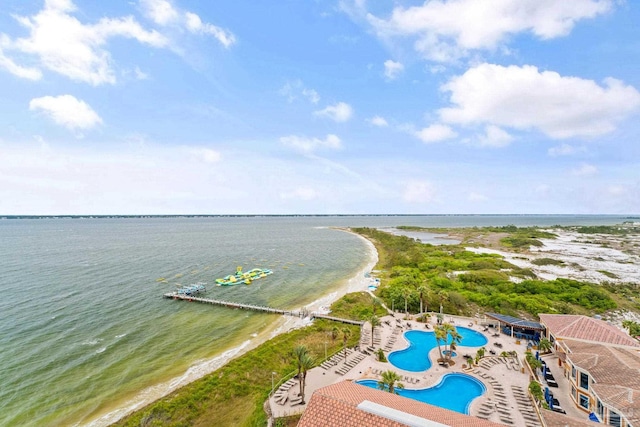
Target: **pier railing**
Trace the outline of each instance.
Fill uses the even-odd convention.
[[[163,294],[164,298],[169,299],[203,303],[236,309],[243,309],[267,313],[276,314],[302,318],[306,317],[323,319],[362,326],[364,322],[330,316],[313,312],[309,312],[304,309],[300,311],[285,310],[271,307],[240,303],[201,297],[191,295],[179,294],[176,292],[171,292]]]

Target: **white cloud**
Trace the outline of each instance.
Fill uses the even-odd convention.
[[[584,147],[577,147],[564,143],[558,146],[549,148],[548,151],[548,155],[552,157],[565,156],[572,155],[576,153],[585,151]]]
[[[156,23],[163,26],[179,20],[179,16],[178,12],[169,1],[163,0],[141,0],[141,5],[146,15]]]
[[[10,41],[11,49],[37,57],[41,66],[75,80],[97,85],[105,83],[115,83],[116,79],[112,67],[111,56],[104,46],[111,37],[122,37],[134,39],[141,43],[156,47],[165,47],[168,40],[155,30],[147,31],[132,17],[116,18],[103,18],[95,24],[84,24],[70,14],[77,9],[70,0],[47,0],[43,9],[32,17],[16,17],[17,21],[30,31],[30,36]],[[32,69],[24,74],[24,67],[19,67],[23,73],[22,77],[33,78],[38,76],[39,71]]]
[[[495,148],[507,146],[512,142],[514,138],[508,133],[502,129],[494,125],[488,125],[485,129],[485,134],[480,136],[478,140],[479,145],[483,147],[495,147]]]
[[[393,37],[415,36],[414,48],[432,61],[448,62],[468,55],[470,50],[483,49],[495,49],[507,41],[510,36],[525,32],[529,32],[541,39],[549,39],[567,35],[578,21],[591,18],[610,11],[614,4],[614,0],[573,0],[569,2],[552,0],[430,0],[419,6],[406,7],[400,6],[394,8],[391,15],[388,19],[379,18],[371,14],[366,14],[367,21],[373,26],[379,37],[387,40]],[[362,7],[352,10],[359,11]]]
[[[434,200],[435,196],[435,190],[433,186],[430,182],[426,181],[409,181],[405,186],[403,194],[403,201],[410,203],[428,203]]]
[[[285,200],[290,199],[306,201],[317,199],[318,195],[317,191],[312,188],[308,187],[299,187],[291,191],[285,192],[280,193],[280,197]]]
[[[280,142],[284,145],[294,149],[295,150],[307,154],[314,152],[315,150],[325,148],[334,150],[341,149],[342,146],[340,138],[333,134],[328,134],[324,140],[293,135],[282,137],[280,138]]]
[[[236,42],[234,34],[227,30],[207,22],[203,22],[198,14],[188,11],[184,11],[177,8],[169,0],[141,0],[140,3],[144,14],[155,23],[162,26],[176,26],[185,29],[191,33],[196,34],[208,35],[212,36],[225,47],[228,48]]]
[[[346,122],[352,117],[353,111],[352,107],[350,105],[343,102],[340,102],[336,104],[331,106],[327,106],[325,109],[314,112],[314,115],[329,118],[337,122]]]
[[[415,136],[417,137],[425,143],[432,143],[439,142],[456,137],[457,133],[454,131],[449,126],[441,124],[433,124],[428,127],[422,129],[422,130],[415,132]]]
[[[48,96],[32,99],[29,104],[29,109],[33,111],[40,111],[51,118],[54,122],[71,130],[84,129],[89,129],[97,125],[102,123],[102,120],[96,112],[85,102],[70,95],[63,95],[55,97]]]
[[[490,124],[524,130],[536,129],[553,138],[593,137],[612,131],[617,123],[640,107],[640,93],[634,88],[612,78],[605,79],[603,87],[593,81],[574,77],[564,77],[553,71],[540,71],[534,66],[512,66],[506,67],[485,63],[471,68],[462,75],[453,78],[440,89],[450,93],[450,101],[455,106],[438,110],[443,122],[451,124]]]
[[[385,118],[377,115],[367,120],[370,123],[375,126],[380,127],[384,127],[388,126],[388,123]]]
[[[316,90],[309,88],[305,87],[301,80],[294,80],[292,81],[287,81],[279,91],[279,94],[287,98],[288,102],[293,102],[300,96],[304,97],[309,101],[314,104],[318,104],[320,97]]]
[[[612,196],[617,197],[625,195],[628,191],[627,190],[624,186],[616,185],[611,185],[606,190],[608,194]]]
[[[231,32],[227,30],[209,23],[203,22],[197,14],[190,12],[185,12],[186,22],[186,27],[190,32],[198,34],[211,35],[221,43],[224,47],[228,48],[236,42],[236,38]]]
[[[142,71],[139,67],[135,67],[134,72],[137,80],[145,80],[149,78],[148,74]]]
[[[474,192],[470,192],[468,196],[468,200],[472,202],[483,202],[488,200],[488,197],[482,194]]]
[[[599,169],[595,166],[590,164],[584,163],[582,163],[579,168],[574,169],[571,171],[573,175],[578,176],[586,177],[587,176],[591,176],[597,174],[598,170]]]
[[[388,79],[393,80],[397,78],[404,70],[404,66],[402,63],[391,60],[386,60],[384,64],[385,71],[383,72]]]
[[[196,156],[196,158],[205,163],[218,163],[222,158],[221,152],[208,148],[193,148],[189,151]]]
[[[0,34],[0,68],[3,68],[15,76],[31,80],[38,80],[42,78],[42,72],[36,68],[20,66],[4,54],[3,50],[3,46],[10,46],[10,39],[5,34]]]

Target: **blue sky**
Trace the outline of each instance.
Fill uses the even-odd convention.
[[[0,214],[396,214],[483,213],[636,214],[640,212],[640,3],[614,0],[443,0],[418,1],[316,0],[247,1],[143,0],[98,2],[86,0],[4,1],[0,12]]]

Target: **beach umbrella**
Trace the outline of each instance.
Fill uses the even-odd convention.
[[[545,387],[545,394],[544,394],[546,402],[549,403],[550,399],[550,391],[548,387]]]
[[[599,423],[600,421],[597,417],[592,411],[589,415],[589,420],[592,421]]]
[[[535,357],[538,361],[540,359],[539,355],[539,351],[537,351],[536,350]]]

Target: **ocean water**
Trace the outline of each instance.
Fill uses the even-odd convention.
[[[271,332],[280,317],[163,299],[162,294],[184,284],[207,282],[207,296],[235,301],[296,309],[341,288],[348,279],[359,273],[370,258],[370,249],[359,237],[328,227],[335,226],[391,227],[399,225],[446,227],[496,225],[613,224],[623,222],[625,217],[603,216],[390,216],[322,216],[314,217],[254,217],[0,220],[0,377],[0,426],[105,425],[104,415],[116,413],[135,402],[160,396],[168,386],[175,385],[208,361],[224,361],[227,356]],[[214,279],[234,272],[238,264],[247,270],[254,267],[271,268],[275,273],[248,286],[213,287]]]

